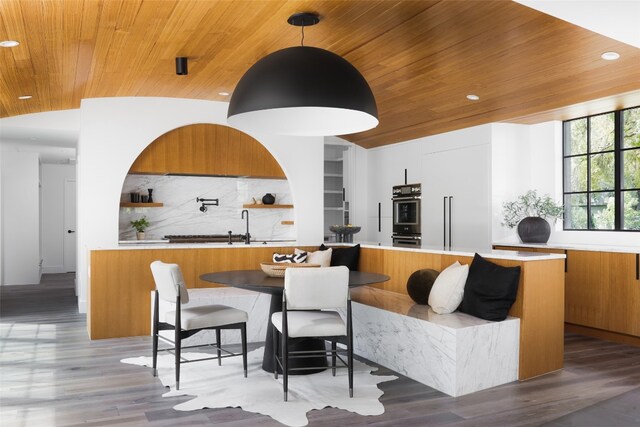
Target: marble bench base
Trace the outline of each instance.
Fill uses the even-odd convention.
[[[520,319],[511,317],[501,322],[491,322],[461,313],[438,315],[427,306],[416,305],[407,296],[366,286],[352,291],[353,305],[354,353],[454,397],[459,396],[518,380],[519,332]]]
[[[251,343],[258,342],[264,342],[268,325],[268,318],[271,295],[230,287],[223,287],[219,288],[207,288],[189,289],[189,303],[182,307],[192,307],[213,304],[220,304],[244,310],[248,313],[247,332],[247,341]],[[215,331],[202,331],[187,339],[183,340],[183,346],[210,344],[215,342]],[[239,330],[223,330],[221,334],[222,344],[235,344],[241,342]],[[160,320],[164,319],[162,314],[175,309],[175,303],[170,303],[160,299]],[[173,339],[173,331],[161,331],[161,335],[167,336],[169,339]],[[152,309],[153,305],[154,292],[151,292]]]

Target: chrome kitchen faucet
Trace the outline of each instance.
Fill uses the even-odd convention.
[[[242,210],[241,217],[243,219],[245,219],[245,212],[246,214],[246,227],[245,240],[245,244],[250,244],[249,222],[249,212],[247,209],[243,209],[245,210]]]

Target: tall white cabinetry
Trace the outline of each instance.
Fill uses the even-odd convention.
[[[487,250],[491,248],[491,144],[487,143],[434,152],[426,152],[421,156],[422,190],[422,237],[423,245],[457,249],[467,248],[473,250]]]
[[[420,175],[419,170],[419,152],[417,144],[398,144],[369,150],[368,167],[368,173],[367,240],[383,245],[392,245],[392,213],[392,186],[404,184],[406,170],[406,181],[410,184],[419,182]]]

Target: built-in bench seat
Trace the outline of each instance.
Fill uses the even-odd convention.
[[[491,322],[458,312],[444,315],[435,314],[428,306],[417,305],[406,295],[366,286],[351,290],[353,305],[354,353],[452,396],[459,396],[514,381],[518,379],[519,319],[511,317],[501,322]],[[263,342],[269,325],[268,314],[270,303],[270,295],[230,287],[190,289],[190,306],[213,304],[223,304],[247,311],[249,315],[247,326],[248,342]],[[192,345],[215,342],[214,331],[203,331],[185,341],[185,345]],[[223,331],[222,340],[224,344],[241,342],[237,331]],[[174,309],[174,304],[161,301],[160,313]]]
[[[519,340],[520,319],[512,317],[500,322],[487,321],[459,312],[441,315],[435,313],[427,306],[416,304],[406,295],[370,287],[361,287],[351,291],[352,301],[354,340],[354,352],[363,357],[452,396],[459,396],[518,380]]]

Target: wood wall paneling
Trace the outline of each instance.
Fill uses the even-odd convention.
[[[558,370],[563,367],[564,348],[564,260],[549,260],[549,261],[522,262],[522,275],[520,283],[525,289],[521,292],[522,302],[517,301],[509,314],[526,320],[523,324],[521,320],[520,361],[519,378],[532,378],[541,374]]]
[[[91,252],[91,270],[89,296],[88,327],[90,339],[123,337],[149,334],[150,302],[149,293],[155,287],[149,266],[153,260],[177,263],[181,266],[188,287],[210,287],[216,285],[198,280],[201,273],[241,269],[257,269],[260,262],[269,261],[273,252],[292,253],[292,247],[243,248],[130,250],[104,250]],[[520,366],[519,379],[524,380],[562,367],[563,317],[563,260],[533,261],[524,262],[496,259],[490,261],[505,266],[522,265],[522,271],[517,298],[509,314],[520,318]],[[471,263],[472,257],[445,255],[381,249],[361,248],[360,270],[387,274],[393,278],[379,287],[406,295],[406,282],[411,273],[421,268],[432,268],[439,271],[457,260],[463,263]],[[315,247],[301,247],[313,251]]]
[[[209,124],[196,124],[175,129],[159,137],[143,150],[131,167],[129,173],[164,174],[168,173],[194,175],[246,176],[268,178],[287,178],[276,160],[263,145],[251,137],[239,131],[225,126]]]
[[[640,333],[640,280],[636,279],[636,254],[632,253],[567,250],[565,281],[565,318],[568,330],[600,338],[613,340],[624,343],[636,343]],[[564,253],[563,249],[526,248],[527,251]],[[495,249],[518,250],[524,249],[517,247],[496,246]]]
[[[566,322],[593,327],[599,327],[602,323],[604,312],[603,301],[605,300],[604,289],[601,282],[602,265],[600,252],[582,251],[567,251],[567,269],[566,276],[565,305]]]
[[[599,325],[601,329],[640,337],[640,280],[636,280],[636,253],[620,253],[602,252],[601,261],[602,268],[601,277],[603,301],[602,319]]]
[[[218,92],[232,92],[246,69],[267,54],[299,44],[299,33],[285,22],[290,14],[308,9],[319,13],[323,20],[306,33],[306,44],[335,52],[350,61],[365,76],[376,98],[380,119],[378,128],[346,138],[365,147],[379,146],[487,123],[512,120],[537,123],[550,118],[540,113],[611,96],[616,106],[632,106],[640,92],[640,50],[511,1],[414,1],[382,0],[337,1],[285,0],[204,1],[198,0],[128,1],[82,0],[31,0],[0,2],[0,39],[19,39],[20,46],[0,51],[0,117],[80,107],[81,98],[150,96],[229,101]],[[175,76],[175,56],[189,57],[189,76]],[[599,54],[610,49],[621,53],[619,61],[602,61]],[[471,92],[480,96],[480,100],[472,103],[464,97]],[[228,153],[230,165],[240,160],[235,151]],[[29,101],[18,100],[18,95],[34,95]]]
[[[91,264],[89,282],[87,325],[90,339],[98,339],[146,335],[150,334],[150,303],[149,294],[155,287],[149,265],[156,260],[180,265],[188,288],[217,287],[217,285],[199,279],[200,275],[209,272],[249,269],[259,269],[260,262],[271,261],[273,252],[286,253],[293,253],[293,247],[253,247],[249,248],[181,249],[132,250],[107,250],[91,251]],[[311,251],[313,247],[300,247]]]
[[[525,262],[490,258],[491,262],[507,267],[522,266],[518,295],[508,315],[520,318],[520,357],[519,379],[524,380],[563,368],[564,316],[564,260],[529,261]],[[473,258],[469,256],[444,255],[404,251],[364,248],[361,251],[360,270],[388,274],[392,279],[376,286],[386,290],[407,294],[406,287],[407,279],[414,271],[425,268],[431,268],[440,271],[457,261],[463,264],[470,264]]]

